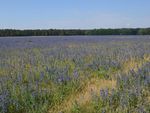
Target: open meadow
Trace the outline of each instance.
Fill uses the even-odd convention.
[[[48,37],[1,37],[0,40],[0,113],[150,113],[150,36],[52,36]]]

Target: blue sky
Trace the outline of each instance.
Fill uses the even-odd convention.
[[[72,28],[79,29],[83,29],[104,28],[120,28],[125,27],[123,28],[134,27],[132,28],[139,27],[150,27],[150,0],[0,0],[0,29],[8,28],[23,29],[44,29],[53,28],[68,29]]]

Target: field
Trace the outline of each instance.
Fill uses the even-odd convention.
[[[150,113],[150,36],[72,36],[64,37],[53,36],[49,37],[10,37],[0,38],[0,113]]]

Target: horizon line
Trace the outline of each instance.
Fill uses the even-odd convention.
[[[30,28],[19,29],[17,28],[0,28],[0,30],[94,30],[98,29],[96,30],[103,29],[150,29],[150,27],[119,27],[117,28],[90,28],[88,29],[84,28],[86,29],[82,28],[32,28],[34,29]]]

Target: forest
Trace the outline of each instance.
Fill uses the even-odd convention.
[[[85,30],[77,29],[47,29],[43,30],[42,29],[30,30],[25,30],[9,29],[0,29],[0,35],[1,37],[10,36],[63,36],[80,35],[150,35],[150,28],[122,28],[118,29],[89,29]]]

